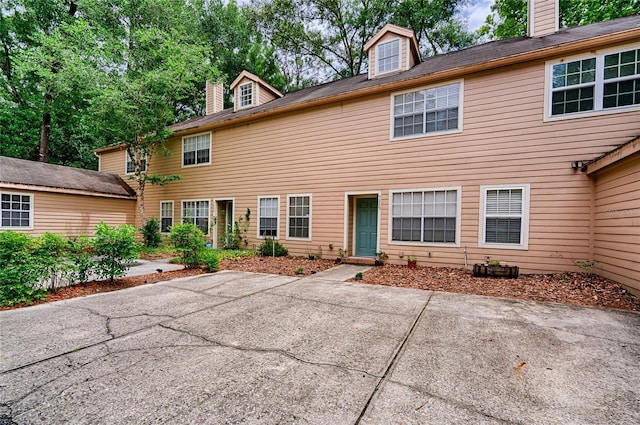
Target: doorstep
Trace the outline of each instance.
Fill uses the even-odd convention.
[[[347,264],[357,265],[374,266],[379,266],[383,264],[383,262],[379,260],[374,257],[357,257],[347,257],[342,260],[342,263]]]

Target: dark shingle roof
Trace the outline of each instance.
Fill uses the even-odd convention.
[[[45,163],[6,157],[0,157],[0,183],[6,183],[62,189],[67,189],[111,195],[134,197],[136,192],[129,186],[118,175]]]
[[[541,37],[524,37],[490,42],[469,48],[428,58],[408,71],[382,78],[370,79],[364,74],[291,92],[282,97],[253,108],[235,111],[231,107],[218,113],[175,124],[171,128],[175,131],[182,131],[223,122],[232,119],[245,117],[267,111],[303,104],[307,102],[343,95],[357,91],[413,79],[450,70],[467,68],[539,51],[549,51],[550,56],[554,54],[553,49],[579,42],[633,30],[640,29],[640,15],[633,16],[566,29]]]

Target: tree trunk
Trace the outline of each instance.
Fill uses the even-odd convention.
[[[51,108],[53,101],[53,97],[48,87],[47,87],[44,96],[44,108],[45,112],[43,113],[42,120],[39,149],[39,161],[46,163],[48,162],[49,143],[51,124]],[[73,0],[68,2],[69,7],[68,14],[74,18],[77,11],[77,3]],[[58,72],[59,64],[55,60],[51,65],[51,70],[54,75]]]
[[[39,161],[47,163],[48,161],[49,140],[51,124],[51,115],[48,111],[43,113],[42,122],[40,139],[39,152]],[[48,93],[45,96],[45,103],[50,103],[51,97]]]

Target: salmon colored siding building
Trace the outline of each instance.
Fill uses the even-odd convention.
[[[1,209],[0,230],[12,230],[37,235],[47,232],[63,234],[69,236],[92,235],[97,224],[103,221],[112,226],[122,224],[134,224],[136,201],[135,192],[117,175],[12,158],[0,157],[0,205]]]
[[[367,45],[370,73],[282,95],[253,74],[243,73],[233,85],[236,106],[172,126],[175,133],[166,145],[173,155],[150,157],[148,173],[183,175],[183,179],[163,187],[147,187],[145,197],[146,215],[161,218],[165,230],[172,224],[187,220],[201,226],[214,246],[220,246],[225,224],[232,224],[249,210],[248,247],[253,249],[267,237],[275,237],[294,255],[320,254],[325,258],[336,258],[341,248],[350,256],[373,257],[382,251],[392,263],[406,262],[407,256],[416,256],[420,265],[467,267],[490,258],[520,266],[522,273],[576,271],[575,261],[595,260],[597,272],[640,291],[640,156],[637,139],[640,134],[640,16],[635,16],[556,32],[548,30],[549,16],[539,17],[542,35],[495,42],[419,61],[413,36],[404,29],[388,25]],[[101,171],[124,175],[126,155],[123,145],[99,149]]]

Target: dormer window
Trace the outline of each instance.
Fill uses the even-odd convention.
[[[399,69],[399,58],[400,60],[399,47],[400,41],[398,39],[377,45],[377,74],[394,71]]]
[[[369,79],[386,76],[393,72],[400,72],[409,70],[415,65],[421,62],[417,39],[413,31],[405,28],[390,24],[387,24],[372,38],[363,46],[368,55],[369,66],[368,75]]]
[[[261,105],[267,102],[274,100],[283,96],[279,91],[255,75],[245,70],[234,80],[230,87],[234,94],[234,111],[237,111]]]
[[[251,106],[253,103],[253,83],[247,83],[239,86],[239,99],[241,108]]]

